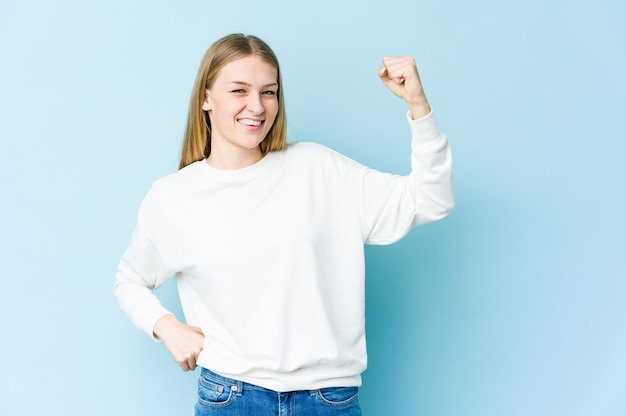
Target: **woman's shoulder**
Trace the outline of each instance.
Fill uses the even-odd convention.
[[[297,141],[298,142],[293,142],[288,145],[288,152],[292,153],[294,157],[301,157],[310,160],[311,158],[322,159],[326,159],[349,160],[349,158],[326,146],[315,142]]]
[[[201,172],[201,166],[202,160],[191,164],[179,170],[157,179],[153,182],[149,191],[149,195],[169,195],[183,191],[190,186],[193,186],[195,182],[197,182]]]
[[[314,142],[302,141],[296,141],[288,144],[287,148],[288,152],[296,154],[304,153],[329,151],[330,149],[320,144]]]
[[[306,175],[314,174],[321,177],[330,178],[346,177],[362,172],[363,166],[354,160],[324,145],[313,142],[296,142],[289,145],[288,151],[291,155],[287,157],[289,169],[291,169],[295,172],[302,172]]]

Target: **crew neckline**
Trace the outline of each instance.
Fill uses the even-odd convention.
[[[201,166],[202,171],[212,176],[218,176],[224,178],[238,178],[247,177],[255,174],[268,164],[271,159],[275,158],[277,153],[281,153],[278,151],[270,151],[263,156],[259,161],[245,167],[237,169],[220,169],[212,166],[208,163],[206,157],[198,162]]]

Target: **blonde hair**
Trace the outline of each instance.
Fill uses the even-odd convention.
[[[277,72],[278,92],[278,112],[274,123],[264,140],[259,144],[262,154],[272,151],[281,150],[286,147],[286,134],[287,128],[281,76],[278,60],[269,46],[259,38],[251,35],[233,34],[223,37],[212,44],[206,52],[201,62],[192,92],[190,102],[188,118],[181,153],[179,169],[209,156],[211,149],[211,131],[208,113],[201,109],[206,96],[206,90],[211,87],[220,70],[229,63],[238,59],[252,55],[257,56],[276,68]]]

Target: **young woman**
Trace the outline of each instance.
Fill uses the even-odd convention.
[[[454,205],[451,177],[451,155],[446,137],[438,130],[412,57],[385,57],[377,74],[388,89],[406,102],[411,133],[411,173],[405,177],[372,170],[313,142],[286,143],[286,119],[279,64],[270,47],[257,37],[233,34],[216,41],[204,55],[194,86],[179,171],[155,182],[141,205],[131,242],[119,265],[114,290],[122,309],[139,328],[161,342],[184,371],[201,367],[196,415],[326,415],[361,415],[357,397],[366,361],[364,318],[364,244],[390,244],[400,239],[414,226],[443,218]],[[180,321],[160,304],[152,290],[175,275],[186,324]]]

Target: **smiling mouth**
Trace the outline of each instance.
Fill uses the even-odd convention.
[[[243,119],[239,119],[238,122],[246,126],[257,127],[261,126],[263,124],[263,120]]]

